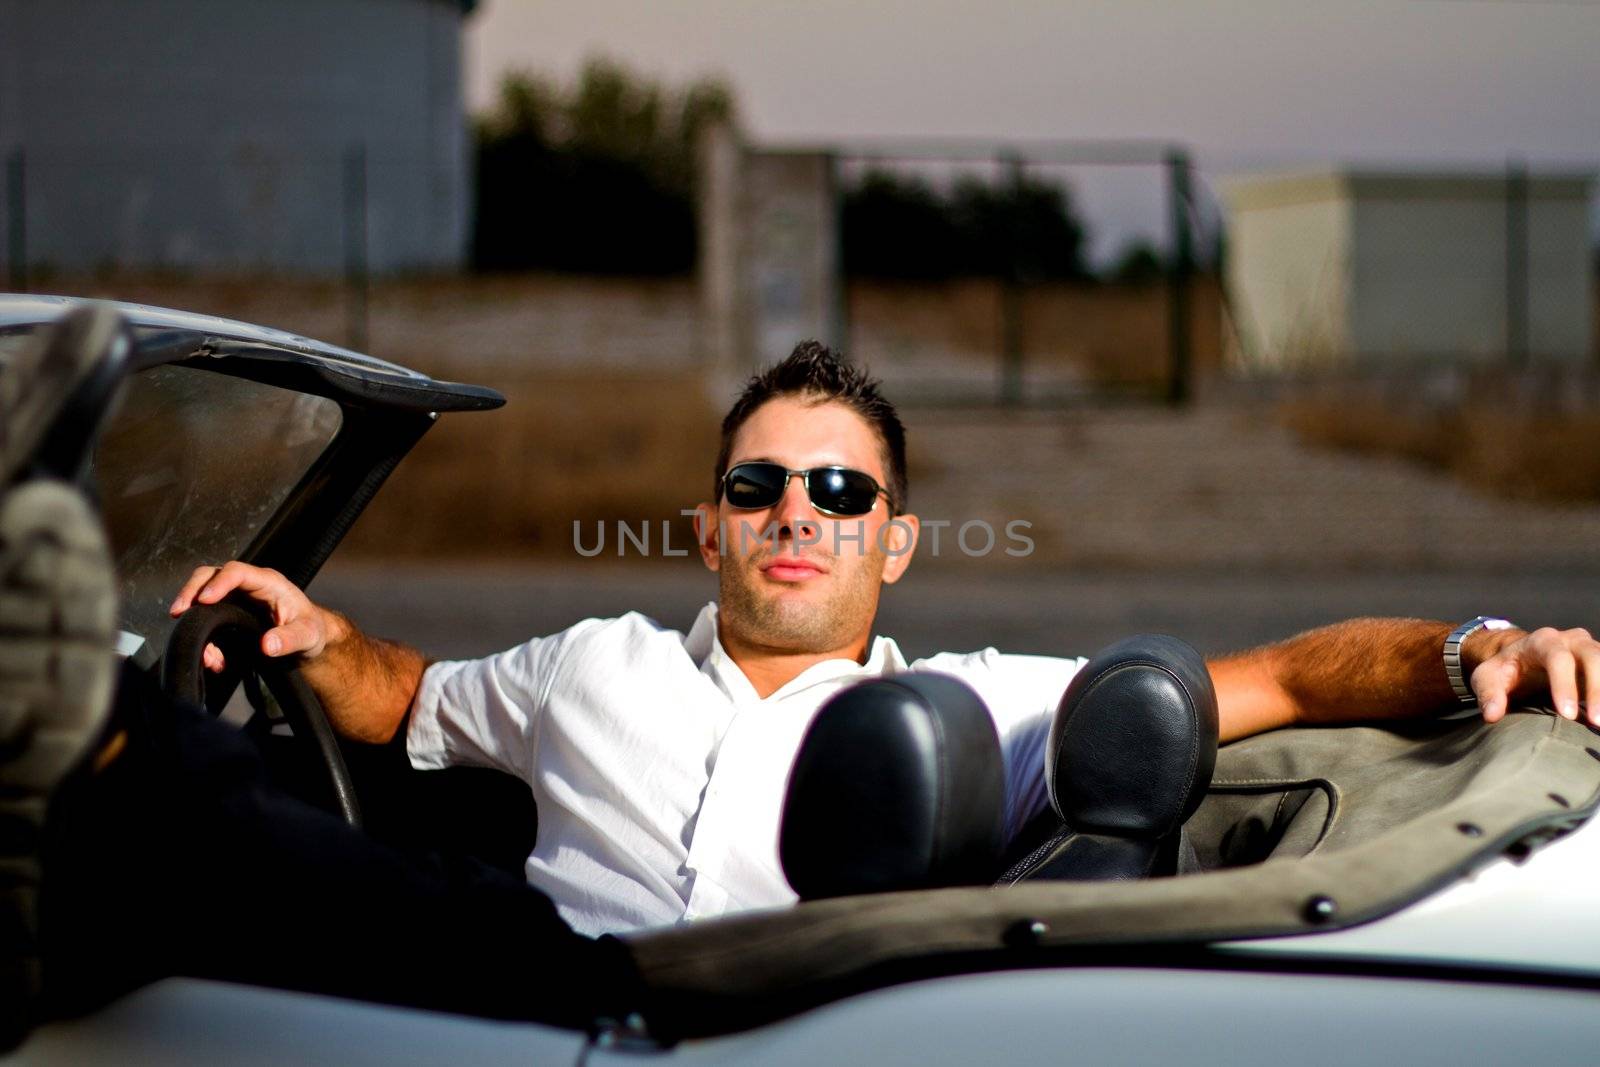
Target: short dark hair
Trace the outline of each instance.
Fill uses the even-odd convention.
[[[788,396],[814,397],[817,402],[835,401],[850,408],[872,426],[880,438],[883,459],[889,482],[884,488],[888,491],[891,516],[901,514],[906,509],[907,482],[904,428],[892,404],[879,392],[880,382],[823,343],[813,340],[801,341],[785,359],[749,379],[742,392],[722,422],[720,447],[715,466],[715,500],[721,496],[723,478],[727,471],[734,435],[755,410],[770,400]]]

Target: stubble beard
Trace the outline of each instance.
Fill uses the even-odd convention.
[[[869,627],[876,609],[877,589],[881,581],[882,561],[876,551],[844,568],[835,565],[829,577],[839,582],[832,596],[823,601],[803,601],[762,594],[768,584],[752,560],[725,559],[719,573],[719,611],[722,623],[744,642],[755,646],[810,654],[823,653],[843,648],[859,637],[862,630]]]

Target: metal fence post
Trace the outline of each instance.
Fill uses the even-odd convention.
[[[344,188],[344,246],[346,293],[346,323],[347,345],[357,351],[366,351],[368,343],[368,295],[369,275],[368,252],[368,167],[365,143],[357,143],[346,151],[343,168]]]
[[[849,292],[845,264],[844,231],[844,183],[841,176],[841,161],[836,153],[830,151],[827,155],[827,193],[832,209],[832,268],[828,295],[832,302],[829,318],[830,344],[838,350],[847,353],[851,352],[850,333]]]
[[[1172,237],[1172,252],[1167,274],[1169,321],[1169,375],[1167,393],[1168,403],[1185,404],[1191,397],[1191,326],[1189,286],[1193,269],[1193,244],[1190,217],[1191,183],[1190,164],[1187,154],[1181,148],[1168,148],[1165,159],[1168,173],[1168,188]]]
[[[1505,221],[1506,349],[1507,364],[1524,367],[1529,361],[1529,310],[1528,306],[1529,264],[1528,232],[1529,190],[1528,170],[1525,162],[1511,156],[1506,163],[1505,191]]]
[[[26,163],[24,150],[18,146],[8,155],[7,168],[8,258],[9,274],[8,283],[11,291],[20,293],[28,291],[28,259],[26,221]]]
[[[1012,214],[1007,231],[1009,260],[1002,283],[1001,302],[1001,348],[1000,403],[1006,406],[1019,406],[1024,400],[1024,367],[1022,309],[1022,277],[1023,219],[1021,211],[1025,186],[1025,162],[1019,154],[1007,151],[998,158],[1008,174],[1012,203]]]

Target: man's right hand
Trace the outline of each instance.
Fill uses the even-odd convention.
[[[341,616],[317,606],[297,587],[278,571],[234,561],[221,566],[203,566],[196,569],[174,599],[169,610],[173,617],[181,616],[195,604],[214,604],[237,590],[268,607],[274,626],[261,637],[261,652],[270,658],[299,654],[308,662],[324,654],[330,644],[342,639],[347,628]],[[225,667],[223,653],[214,645],[208,645],[203,656],[206,667],[215,672]]]
[[[234,561],[221,566],[197,567],[171,604],[170,613],[178,617],[196,604],[214,604],[237,590],[268,607],[274,625],[261,639],[261,652],[268,657],[299,656],[304,676],[321,701],[336,731],[363,742],[385,743],[394,736],[414,698],[427,663],[421,653],[400,643],[364,636],[345,616],[314,604],[303,592],[279,572]],[[206,668],[220,672],[225,666],[223,654],[214,646],[206,647],[203,657]]]

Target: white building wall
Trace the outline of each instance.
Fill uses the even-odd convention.
[[[1305,183],[1262,192],[1243,188],[1232,193],[1227,281],[1246,358],[1275,365],[1319,365],[1348,349],[1347,303],[1350,286],[1350,204],[1330,180],[1310,179]]]
[[[345,264],[349,198],[347,161],[354,146],[363,146],[367,157],[368,261],[376,271],[457,267],[464,259],[469,168],[460,69],[461,4],[456,0],[61,0],[0,0],[0,152],[24,151],[28,258],[35,267],[164,266],[179,268],[338,272]]]

